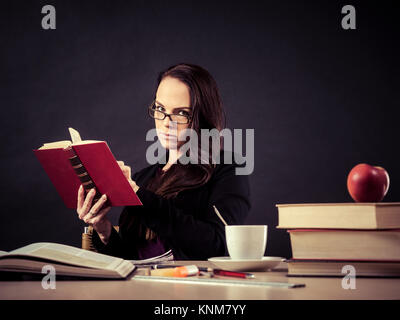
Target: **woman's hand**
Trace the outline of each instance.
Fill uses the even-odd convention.
[[[132,180],[131,175],[131,168],[130,166],[126,166],[123,161],[117,161],[117,162],[119,165],[125,176],[136,194],[137,190],[138,192],[139,186],[137,186],[136,182]]]
[[[107,195],[103,195],[93,206],[92,203],[93,199],[96,193],[94,188],[90,190],[85,197],[85,193],[84,189],[81,185],[78,191],[77,212],[79,216],[79,219],[83,220],[87,224],[91,225],[98,234],[101,240],[105,244],[107,244],[111,233],[112,227],[111,223],[106,216],[111,208],[110,206],[104,207],[104,205],[107,199]]]

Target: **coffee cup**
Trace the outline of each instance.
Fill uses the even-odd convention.
[[[230,258],[233,260],[256,259],[261,259],[264,255],[266,247],[267,241],[267,225],[230,225],[225,227],[226,243]]]

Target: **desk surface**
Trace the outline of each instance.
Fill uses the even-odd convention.
[[[257,281],[270,281],[296,283],[303,283],[307,286],[300,288],[286,288],[251,286],[240,286],[228,284],[219,284],[163,282],[142,280],[131,278],[127,280],[87,281],[56,281],[56,289],[44,290],[41,285],[41,281],[0,281],[0,300],[13,299],[47,299],[64,299],[68,300],[83,299],[115,299],[122,300],[129,299],[152,300],[177,300],[181,299],[196,300],[268,300],[277,299],[281,300],[294,299],[364,299],[400,299],[400,279],[386,278],[356,278],[356,289],[342,289],[342,278],[312,277],[287,277],[285,271],[271,271],[267,272],[254,272]],[[211,266],[210,262],[200,261],[186,261],[182,264],[195,264],[199,266]]]

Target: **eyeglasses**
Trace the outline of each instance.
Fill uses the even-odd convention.
[[[156,106],[155,102],[153,102],[151,106],[148,109],[149,116],[157,120],[164,120],[167,116],[172,121],[177,123],[178,124],[187,124],[189,123],[191,119],[191,115],[186,111],[182,110],[178,111],[183,113],[181,114],[167,114],[166,112],[159,110],[163,106]]]

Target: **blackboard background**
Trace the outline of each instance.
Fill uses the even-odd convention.
[[[296,1],[22,1],[2,1],[0,5],[1,43],[0,77],[1,131],[1,195],[0,250],[10,250],[36,241],[51,241],[80,246],[83,224],[72,210],[66,209],[32,151],[43,143],[68,139],[67,127],[71,126],[79,130],[84,139],[107,140],[115,156],[138,170],[146,166],[145,152],[149,143],[145,141],[145,134],[154,124],[146,115],[146,108],[153,96],[156,76],[159,71],[175,63],[184,62],[199,64],[209,70],[218,82],[226,109],[228,128],[255,128],[255,170],[250,177],[253,207],[246,223],[270,225],[266,255],[291,256],[287,231],[277,229],[276,203],[320,202],[352,202],[346,190],[346,175],[355,164],[362,162],[383,166],[390,173],[391,185],[385,201],[399,201],[400,173],[398,153],[399,58],[398,7],[394,2]],[[347,4],[354,4],[357,14],[357,30],[341,29],[341,8]],[[57,30],[41,29],[41,9],[47,3],[56,7]],[[117,224],[120,208],[113,208],[110,215],[113,222]]]

